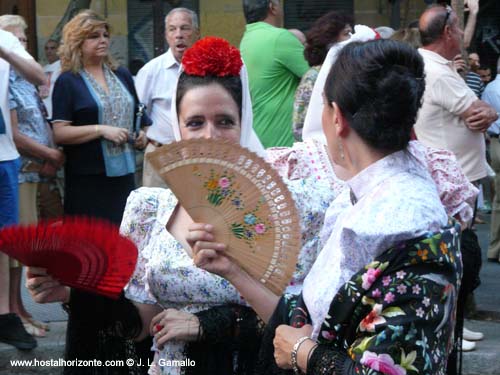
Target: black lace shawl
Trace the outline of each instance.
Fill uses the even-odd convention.
[[[99,360],[104,364],[105,360],[123,361],[124,366],[65,366],[64,375],[76,374],[95,375],[137,375],[144,374],[147,369],[147,358],[142,358],[143,367],[133,366],[126,366],[125,361],[132,358],[137,365],[140,358],[137,354],[135,342],[131,340],[141,332],[142,324],[138,311],[134,305],[122,295],[116,300],[72,289],[70,301],[66,308],[68,315],[68,323],[66,337],[66,349],[65,356],[66,360],[75,360],[88,361]]]
[[[264,325],[252,309],[245,306],[231,304],[215,307],[194,314],[199,318],[202,335],[197,342],[187,343],[186,348],[186,358],[196,361],[196,366],[183,368],[184,373],[188,375],[214,374],[223,375],[229,374],[248,375],[254,374],[254,367],[257,357]]]
[[[141,332],[142,324],[137,308],[122,295],[118,300],[114,300],[78,291],[72,289],[70,303],[67,309],[69,314],[66,349],[66,359],[96,360],[120,360],[133,359],[135,363],[142,359],[142,367],[132,366],[75,367],[71,366],[65,367],[64,374],[115,375],[137,375],[147,373],[149,359],[138,355],[136,344],[131,340]],[[186,358],[195,361],[196,366],[183,368],[183,372],[188,375],[209,374],[225,375],[230,374],[249,375],[253,374],[264,325],[251,308],[239,305],[224,305],[202,311],[196,314],[199,319],[202,334],[197,341],[186,345]]]

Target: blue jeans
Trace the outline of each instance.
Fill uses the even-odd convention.
[[[0,161],[0,228],[8,225],[17,224],[19,220],[19,200],[18,177],[21,163],[19,158],[8,161]]]

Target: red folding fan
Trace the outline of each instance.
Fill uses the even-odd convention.
[[[29,226],[11,226],[0,230],[0,250],[28,266],[46,268],[48,274],[68,286],[117,299],[123,288],[134,271],[137,259],[137,249],[133,242],[119,234],[118,226],[100,219],[76,217],[65,217],[62,222],[49,221]]]

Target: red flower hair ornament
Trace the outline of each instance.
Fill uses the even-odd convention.
[[[192,45],[184,54],[182,60],[183,69],[186,74],[194,76],[215,76],[219,77],[232,76],[239,76],[243,64],[239,50],[231,45],[229,42],[224,39],[216,37],[205,37]]]

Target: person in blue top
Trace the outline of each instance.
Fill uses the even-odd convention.
[[[53,95],[53,129],[56,143],[63,146],[66,159],[64,206],[65,215],[82,215],[102,218],[120,224],[128,195],[135,187],[134,177],[135,161],[134,149],[143,149],[148,141],[140,127],[152,124],[145,114],[140,125],[136,123],[136,114],[139,105],[131,74],[124,67],[118,67],[109,54],[110,36],[108,22],[93,11],[85,10],[74,17],[63,29],[63,42],[59,52],[61,63],[61,74],[55,84]],[[67,359],[98,359],[102,360],[131,358],[135,353],[132,342],[111,336],[107,333],[98,330],[93,322],[86,318],[86,312],[69,310],[66,352]],[[72,290],[85,302],[81,305],[93,309],[98,301],[104,305],[106,298]],[[139,372],[139,369],[125,367],[105,368],[94,368],[99,374],[113,373],[128,374]],[[67,366],[64,373],[76,373],[89,371]]]

